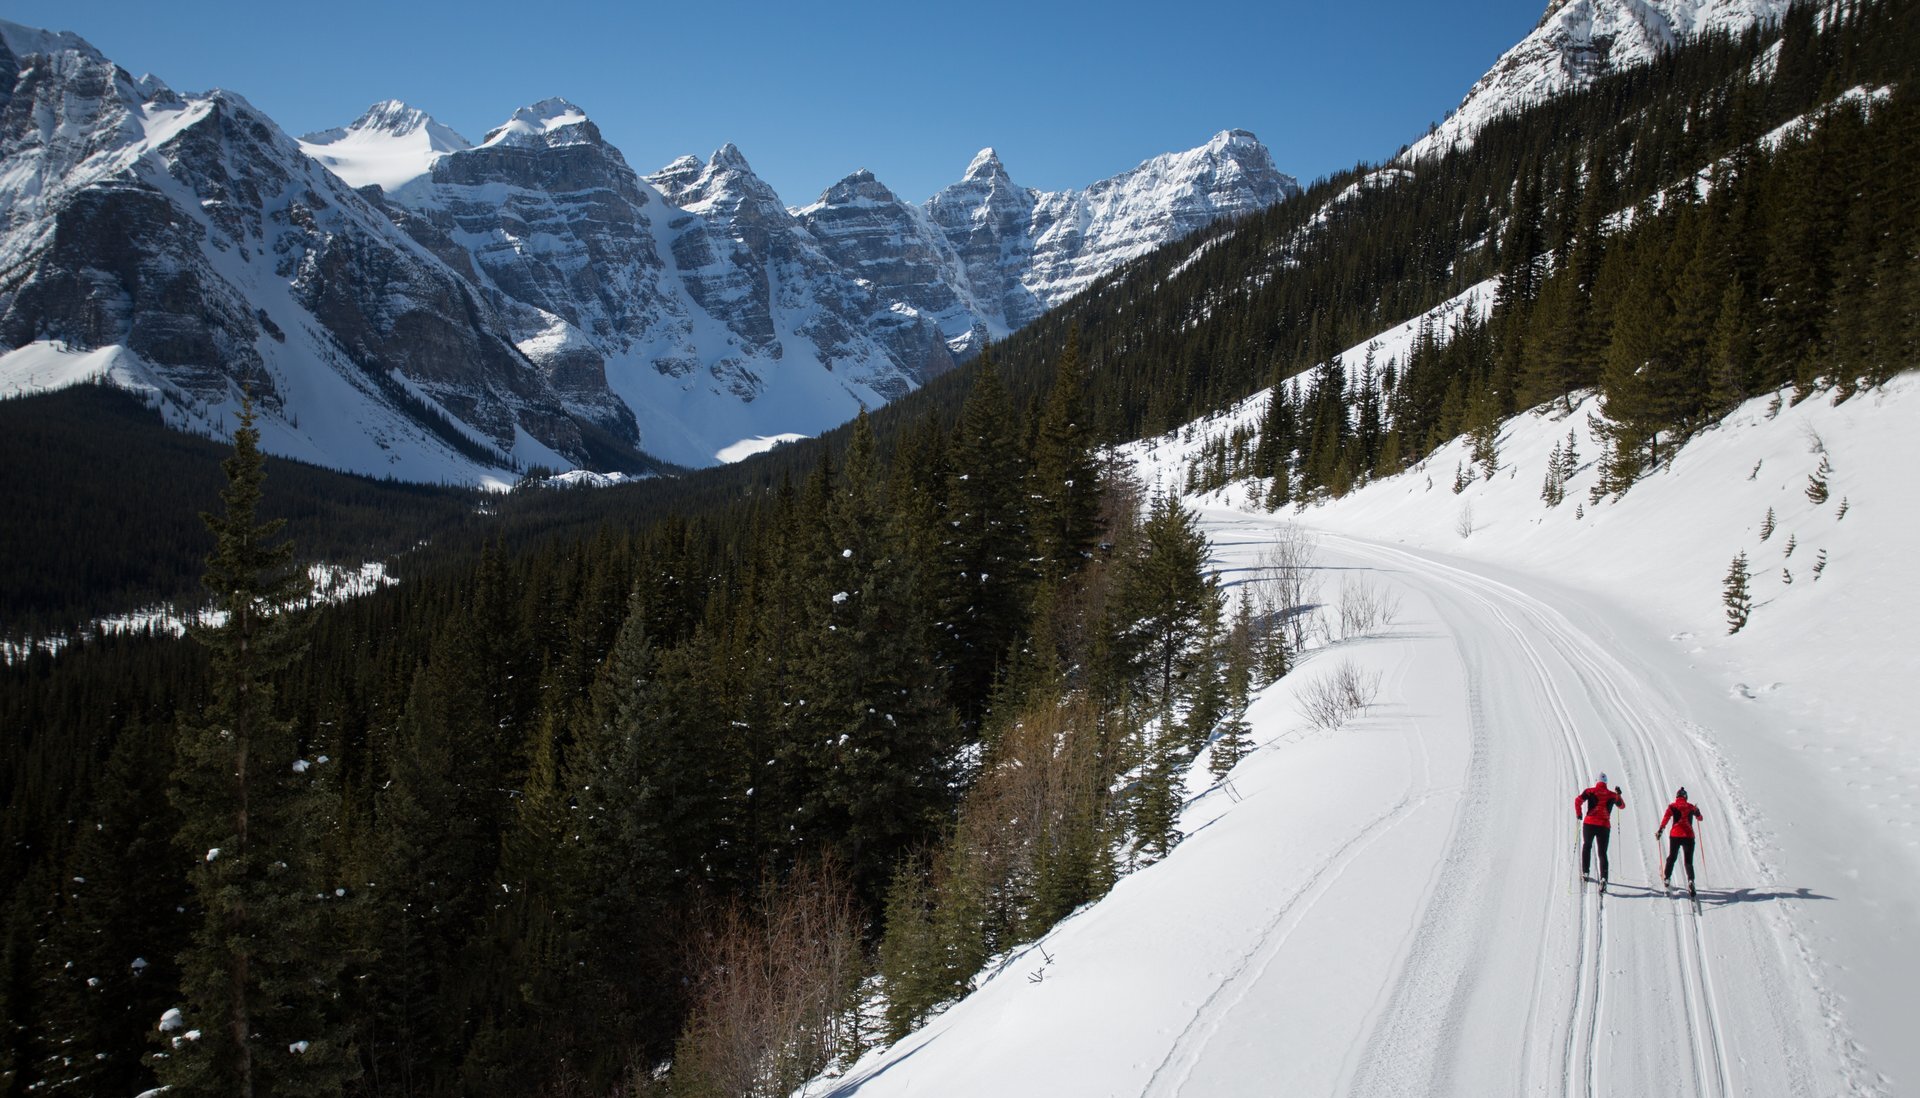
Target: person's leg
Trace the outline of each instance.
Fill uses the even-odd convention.
[[[1683,840],[1677,837],[1671,837],[1669,851],[1663,869],[1663,882],[1669,880],[1676,859],[1680,853]]]
[[[1684,849],[1684,864],[1688,880],[1692,882],[1695,877],[1693,853],[1694,855],[1695,838],[1675,839],[1676,845]]]
[[[1596,827],[1600,867],[1600,875],[1603,880],[1610,878],[1608,854],[1608,848],[1610,837],[1610,829],[1605,827]]]

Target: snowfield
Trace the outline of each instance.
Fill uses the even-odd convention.
[[[1200,761],[1189,777],[1182,843],[1167,857],[980,975],[978,991],[907,1038],[808,1088],[811,1095],[1779,1095],[1898,1094],[1920,1086],[1914,988],[1920,981],[1920,747],[1905,690],[1916,666],[1920,589],[1906,558],[1920,538],[1908,476],[1920,463],[1920,376],[1848,399],[1752,400],[1618,500],[1589,501],[1598,449],[1586,426],[1593,402],[1520,415],[1502,432],[1499,470],[1453,493],[1462,440],[1416,468],[1303,512],[1249,509],[1242,485],[1196,500],[1226,585],[1250,582],[1282,522],[1300,522],[1319,540],[1319,599],[1329,620],[1343,583],[1365,582],[1400,599],[1390,625],[1318,648],[1249,710],[1258,748],[1217,788]],[[1700,908],[1661,891],[1653,827],[1681,784],[1702,809]],[[1615,817],[1610,894],[1577,883],[1575,794],[1603,770],[1628,800]],[[1376,704],[1335,732],[1316,730],[1300,712],[1300,694],[1347,662],[1381,676]],[[1265,398],[1132,451],[1147,481],[1177,486],[1203,440],[1259,413]],[[1746,629],[1729,637],[1720,585],[1737,551],[1748,554],[1755,608]],[[1558,508],[1539,498],[1547,456],[1573,430],[1580,466]],[[1824,456],[1831,497],[1818,505],[1805,492]]]

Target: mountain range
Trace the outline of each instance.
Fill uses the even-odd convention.
[[[1042,191],[1017,185],[993,148],[979,151],[958,181],[918,204],[899,197],[869,171],[854,171],[806,205],[788,206],[733,145],[643,174],[631,167],[580,107],[558,97],[520,108],[476,143],[398,100],[376,104],[352,124],[294,139],[235,92],[178,93],[153,77],[133,78],[78,36],[0,23],[0,394],[30,392],[96,378],[141,391],[178,427],[223,436],[243,389],[260,407],[269,450],[335,468],[408,480],[505,483],[530,468],[644,471],[710,465],[827,428],[915,389],[1137,257],[1210,224],[1261,209],[1301,191],[1253,134],[1236,129],[1079,190]],[[1537,28],[1478,82],[1457,111],[1403,155],[1418,160],[1467,144],[1486,121],[1654,56],[1690,34],[1777,19],[1786,0],[1554,0]]]
[[[1253,135],[1235,130],[1078,191],[1044,192],[1015,185],[991,149],[923,207],[900,198],[866,170],[850,174],[808,205],[790,209],[729,144],[703,162],[686,156],[647,176],[634,171],[581,108],[557,97],[521,108],[475,143],[400,102],[378,103],[353,124],[294,140],[234,92],[181,95],[154,78],[134,79],[79,37],[0,24],[0,327],[0,386],[19,393],[97,377],[147,392],[176,425],[219,435],[243,387],[260,407],[269,449],[332,467],[411,480],[500,481],[531,467],[629,470],[706,465],[762,447],[780,435],[815,433],[912,390],[1130,259],[1220,218],[1257,210],[1299,191]]]

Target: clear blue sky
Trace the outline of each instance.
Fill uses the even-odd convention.
[[[1223,128],[1251,129],[1273,150],[1278,167],[1306,181],[1358,162],[1384,160],[1441,118],[1502,52],[1535,26],[1546,0],[1242,2],[1048,2],[751,4],[722,0],[625,3],[324,0],[315,4],[227,0],[7,0],[0,18],[79,33],[132,73],[153,72],[182,92],[222,87],[238,91],[295,135],[347,123],[377,99],[402,98],[475,140],[522,104],[558,94],[582,106],[636,169],[648,173],[684,152],[702,156],[732,140],[789,205],[805,204],[846,173],[865,166],[902,196],[918,201],[960,176],[976,149],[994,145],[1017,183],[1048,189],[1083,186],[1161,152],[1195,146]]]

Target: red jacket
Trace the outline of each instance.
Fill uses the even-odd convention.
[[[1692,820],[1702,819],[1703,815],[1698,807],[1682,799],[1677,799],[1668,806],[1659,827],[1665,829],[1671,822],[1671,835],[1675,838],[1695,838]]]
[[[1576,797],[1575,806],[1577,813],[1581,811],[1583,802],[1590,802],[1583,818],[1583,823],[1610,828],[1610,813],[1614,807],[1624,807],[1625,801],[1623,796],[1603,783],[1596,783],[1593,787],[1583,791]]]

